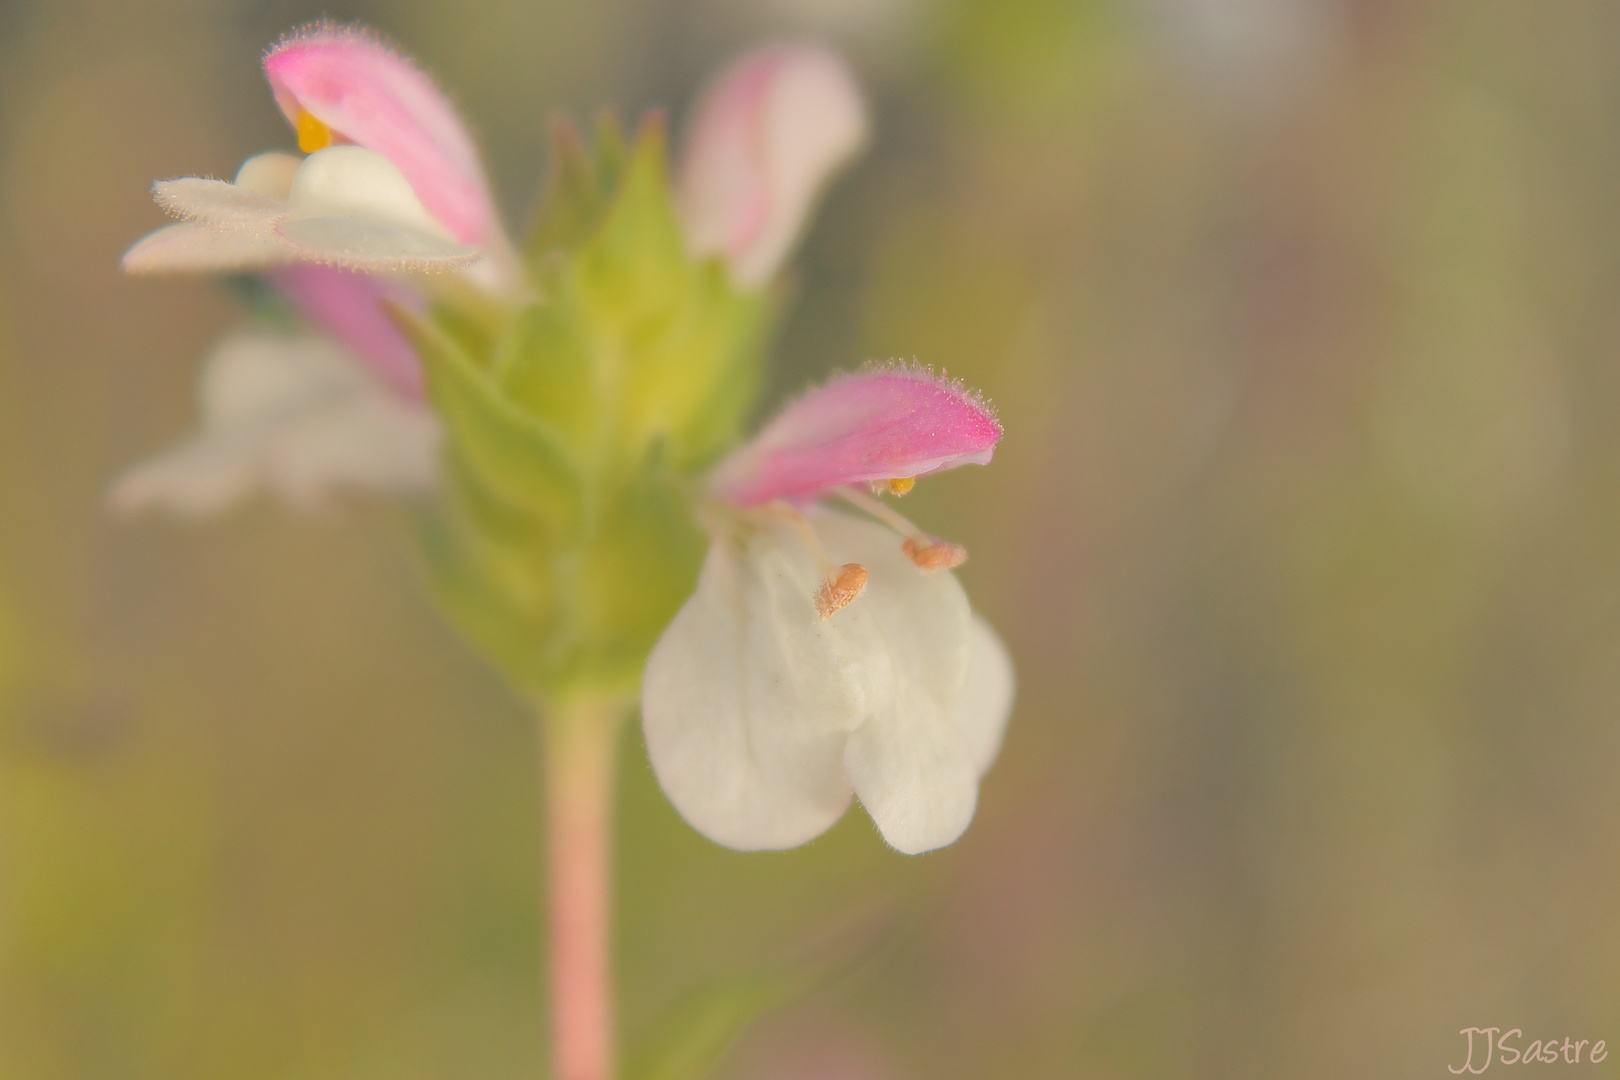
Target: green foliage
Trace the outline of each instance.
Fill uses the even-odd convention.
[[[595,147],[588,146],[570,120],[556,116],[551,123],[551,160],[546,189],[529,228],[525,246],[532,260],[540,260],[553,251],[575,251],[588,242],[611,200],[626,154],[623,136],[612,113],[606,111],[598,118]]]
[[[653,117],[628,144],[611,116],[604,116],[589,147],[569,123],[554,123],[551,179],[525,244],[533,297],[507,312],[491,332],[490,314],[443,306],[427,318],[398,315],[424,358],[430,395],[445,424],[450,493],[424,531],[439,596],[467,635],[524,691],[545,696],[634,691],[646,654],[693,585],[705,545],[689,509],[697,475],[737,439],[758,391],[762,348],[776,304],[771,295],[738,291],[718,260],[694,260],[686,251],[669,189],[662,122]]]
[[[621,1073],[622,1080],[694,1080],[707,1075],[747,1028],[766,1014],[846,977],[871,962],[890,939],[891,922],[886,912],[876,910],[838,927],[777,966],[711,981],[693,991],[658,1018],[630,1051]]]
[[[808,980],[802,975],[768,973],[718,981],[699,989],[669,1011],[629,1056],[621,1073],[623,1080],[697,1080],[710,1072],[737,1038],[752,1023],[805,991]]]
[[[414,342],[423,358],[430,391],[450,437],[450,454],[461,466],[468,482],[501,506],[530,516],[540,529],[564,541],[578,534],[584,499],[582,471],[557,432],[540,419],[522,409],[486,374],[478,370],[454,340],[427,323],[408,322]]]

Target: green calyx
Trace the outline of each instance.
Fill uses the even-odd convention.
[[[446,433],[446,493],[424,528],[437,594],[465,635],[525,693],[555,700],[635,691],[647,653],[695,583],[706,544],[689,508],[701,472],[738,439],[759,387],[763,349],[777,303],[770,293],[738,291],[717,259],[694,260],[685,249],[669,190],[663,126],[655,117],[627,144],[615,123],[603,120],[590,147],[565,123],[553,129],[552,175],[524,249],[535,300],[494,311],[444,303],[425,316],[396,314],[423,358],[431,400]]]

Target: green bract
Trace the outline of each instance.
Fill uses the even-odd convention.
[[[718,260],[690,258],[679,230],[667,180],[663,126],[654,119],[627,148],[614,123],[604,121],[590,150],[567,125],[555,130],[552,179],[532,227],[526,257],[537,300],[501,312],[442,304],[424,317],[399,313],[425,364],[429,394],[447,432],[446,496],[425,530],[439,597],[463,631],[524,691],[552,698],[635,691],[646,655],[694,584],[706,543],[689,510],[697,474],[737,440],[759,386],[763,346],[776,301],[770,293],[739,291]]]

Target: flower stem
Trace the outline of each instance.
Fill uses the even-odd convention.
[[[617,734],[630,707],[625,701],[556,705],[543,711],[541,727],[548,862],[550,969],[555,1080],[610,1080],[613,1070],[613,1042],[610,979],[610,918],[611,811]]]

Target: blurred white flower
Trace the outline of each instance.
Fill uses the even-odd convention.
[[[431,490],[435,477],[440,428],[433,414],[405,399],[337,347],[321,337],[239,333],[222,339],[203,363],[199,386],[200,430],[183,443],[131,468],[115,481],[109,494],[112,507],[125,513],[161,508],[189,518],[210,515],[263,488],[295,504],[316,505],[343,488],[408,493]]]

